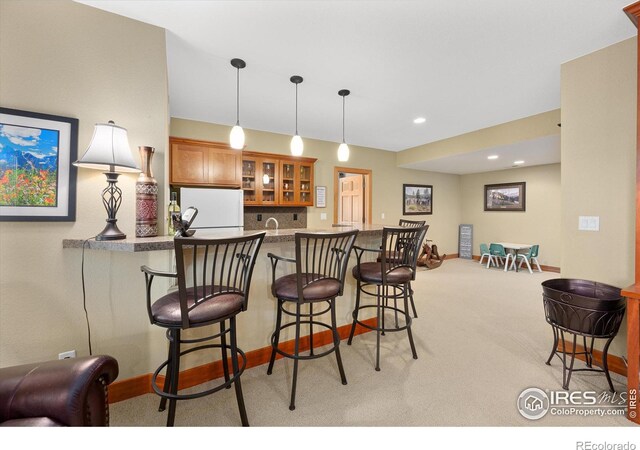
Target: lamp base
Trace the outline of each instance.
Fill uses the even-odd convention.
[[[126,235],[117,227],[116,223],[108,222],[103,231],[96,236],[96,241],[102,241],[119,240],[126,239]]]

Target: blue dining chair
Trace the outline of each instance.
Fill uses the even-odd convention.
[[[525,263],[530,273],[533,273],[531,266],[531,262],[535,262],[536,265],[539,272],[542,272],[539,263],[537,259],[539,250],[539,245],[533,245],[527,253],[519,254],[517,256],[520,260],[518,268],[521,268],[523,263]]]
[[[480,252],[481,256],[480,257],[479,264],[483,264],[483,260],[486,255],[487,259],[487,268],[489,267],[492,262],[493,264],[493,258],[486,243],[481,243],[480,246]]]
[[[509,265],[510,259],[514,257],[511,253],[506,252],[503,245],[499,244],[491,243],[489,247],[490,255],[495,259],[497,267],[500,264],[504,264],[504,270],[505,272],[509,269]],[[490,266],[487,264],[487,268]]]

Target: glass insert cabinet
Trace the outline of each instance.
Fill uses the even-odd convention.
[[[243,155],[242,168],[242,186],[244,193],[244,205],[303,206],[313,206],[313,178],[315,158],[289,157],[285,155],[272,154],[244,151]]]

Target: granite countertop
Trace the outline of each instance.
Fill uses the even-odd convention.
[[[93,239],[86,240],[86,248],[97,250],[122,251],[127,252],[140,252],[162,250],[170,250],[174,248],[172,236],[158,236],[147,238],[130,238],[112,241],[97,241]],[[329,228],[284,229],[280,230],[268,229],[263,243],[294,242],[295,232],[335,232],[358,229],[361,235],[373,236],[382,234],[383,225],[361,224],[363,225],[334,225]],[[229,232],[205,230],[197,230],[195,237],[225,237],[256,234],[262,230],[248,230],[241,232]],[[86,239],[63,239],[63,248],[82,248]]]

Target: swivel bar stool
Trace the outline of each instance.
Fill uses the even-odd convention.
[[[148,313],[151,324],[166,328],[166,335],[170,345],[168,359],[159,366],[152,376],[152,388],[161,398],[159,411],[164,411],[167,399],[170,403],[166,426],[174,426],[176,401],[204,397],[234,384],[242,425],[249,426],[243,398],[240,377],[246,365],[246,355],[237,347],[236,328],[236,316],[247,309],[250,284],[256,257],[266,233],[262,232],[252,235],[222,239],[210,239],[186,237],[175,237],[176,273],[156,271],[146,266],[140,267],[145,275]],[[178,394],[180,357],[196,351],[218,347],[221,351],[224,382],[215,387],[192,394]],[[166,295],[151,303],[151,289],[154,276],[178,278],[178,291]],[[183,330],[219,324],[219,332],[206,337],[187,339],[180,337]],[[158,385],[158,375],[166,367],[166,374],[162,390]],[[230,377],[227,356],[228,349],[231,353],[232,373]],[[181,344],[197,344],[181,352]],[[204,343],[219,338],[220,344]],[[238,355],[242,356],[242,363],[240,367]],[[227,334],[231,341],[227,345]]]
[[[339,350],[340,338],[337,331],[335,305],[335,299],[343,294],[344,281],[349,258],[358,230],[335,233],[295,233],[295,259],[287,258],[268,253],[272,266],[272,295],[277,298],[277,312],[275,330],[271,337],[272,350],[267,375],[271,374],[277,353],[287,358],[293,359],[293,372],[291,396],[289,410],[295,410],[295,404],[298,366],[299,361],[319,358],[335,352],[342,384],[347,385],[347,380],[343,367]],[[317,354],[314,351],[314,324],[330,330],[333,343],[332,347]],[[294,351],[290,353],[279,347],[281,331],[291,326],[295,327]],[[296,269],[295,273],[276,278],[276,269],[279,261],[295,263]],[[308,338],[301,337],[301,324],[307,325],[309,332]],[[318,317],[330,311],[330,324],[321,321]],[[283,314],[295,319],[283,325]],[[308,354],[300,354],[306,350],[306,339],[308,339]],[[324,303],[319,310],[313,308]],[[305,348],[302,348],[301,341],[305,341]],[[303,310],[303,305],[308,305],[308,309]]]
[[[404,219],[399,219],[399,226],[404,227],[420,227],[425,226],[426,221],[416,221]],[[418,318],[413,296],[413,290],[409,282],[409,298],[413,313],[414,318]],[[429,227],[429,225],[426,225],[425,235]],[[422,244],[420,242],[419,246]]]
[[[418,359],[411,331],[412,318],[409,312],[409,304],[410,282],[415,279],[417,258],[421,243],[424,238],[428,225],[420,227],[383,227],[382,246],[378,249],[368,249],[354,246],[358,264],[353,268],[352,273],[357,282],[356,302],[353,314],[353,321],[347,345],[351,345],[355,330],[357,324],[369,329],[376,331],[376,359],[375,370],[380,371],[380,336],[386,332],[392,332],[406,330],[414,359]],[[358,319],[360,311],[375,307],[377,321],[375,327],[363,322]],[[380,262],[363,262],[362,258],[365,252],[380,252]],[[376,304],[361,305],[361,293],[376,296]],[[385,318],[387,312],[393,312],[395,319],[395,326],[386,327]],[[404,325],[399,324],[399,316],[403,318]],[[366,289],[370,287],[375,287],[375,293]],[[402,305],[398,306],[397,300],[403,299]],[[393,307],[389,305],[389,299],[394,301]]]

